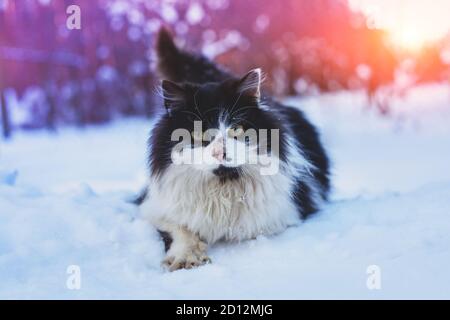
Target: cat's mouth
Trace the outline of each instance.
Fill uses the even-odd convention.
[[[222,165],[218,165],[220,166],[213,170],[213,174],[220,178],[222,182],[223,181],[235,180],[240,177],[240,169],[237,167],[229,167]]]

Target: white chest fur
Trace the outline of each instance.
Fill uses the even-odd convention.
[[[161,178],[150,181],[150,193],[147,199],[141,206],[141,213],[156,225],[161,221],[178,224],[198,234],[201,238],[210,243],[223,239],[228,240],[241,240],[253,238],[259,235],[269,235],[283,231],[287,226],[296,224],[299,220],[298,212],[290,196],[293,181],[281,169],[278,174],[265,176],[260,174],[257,169],[246,168],[245,173],[242,178],[223,183],[211,173],[193,170],[189,166],[177,165],[169,168]]]

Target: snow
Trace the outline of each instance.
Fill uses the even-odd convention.
[[[380,299],[403,298],[450,298],[450,218],[450,171],[448,167],[450,159],[450,88],[443,86],[420,87],[394,102],[392,118],[384,118],[362,107],[366,100],[361,93],[340,93],[300,99],[294,97],[288,101],[301,107],[320,128],[333,161],[333,199],[314,218],[275,237],[264,237],[235,244],[219,244],[209,249],[213,264],[191,270],[183,270],[171,273],[162,270],[159,265],[165,251],[156,231],[141,219],[136,208],[127,202],[145,183],[145,144],[151,123],[137,119],[119,121],[109,126],[79,129],[61,129],[56,135],[43,132],[21,133],[14,136],[12,141],[0,144],[0,289],[0,298],[80,299],[85,298],[213,299],[338,298]],[[381,290],[368,290],[368,268],[374,265],[380,269]],[[81,273],[80,290],[71,290],[67,284],[72,266],[79,266]]]

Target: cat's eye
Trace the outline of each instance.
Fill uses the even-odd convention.
[[[201,131],[195,130],[192,132],[192,136],[195,142],[196,141],[202,141],[203,139],[203,133]]]
[[[243,136],[244,132],[244,129],[242,125],[238,125],[231,128],[229,128],[227,132],[228,136],[232,138],[239,137]]]

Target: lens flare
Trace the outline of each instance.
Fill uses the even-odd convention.
[[[398,47],[409,50],[418,50],[427,44],[435,42],[445,37],[450,32],[450,20],[447,13],[450,12],[450,0],[436,0],[431,2],[427,0],[398,0],[394,1],[390,0],[349,0],[350,7],[354,10],[363,12],[369,19],[372,23],[373,27],[386,30],[390,36],[391,43]]]

